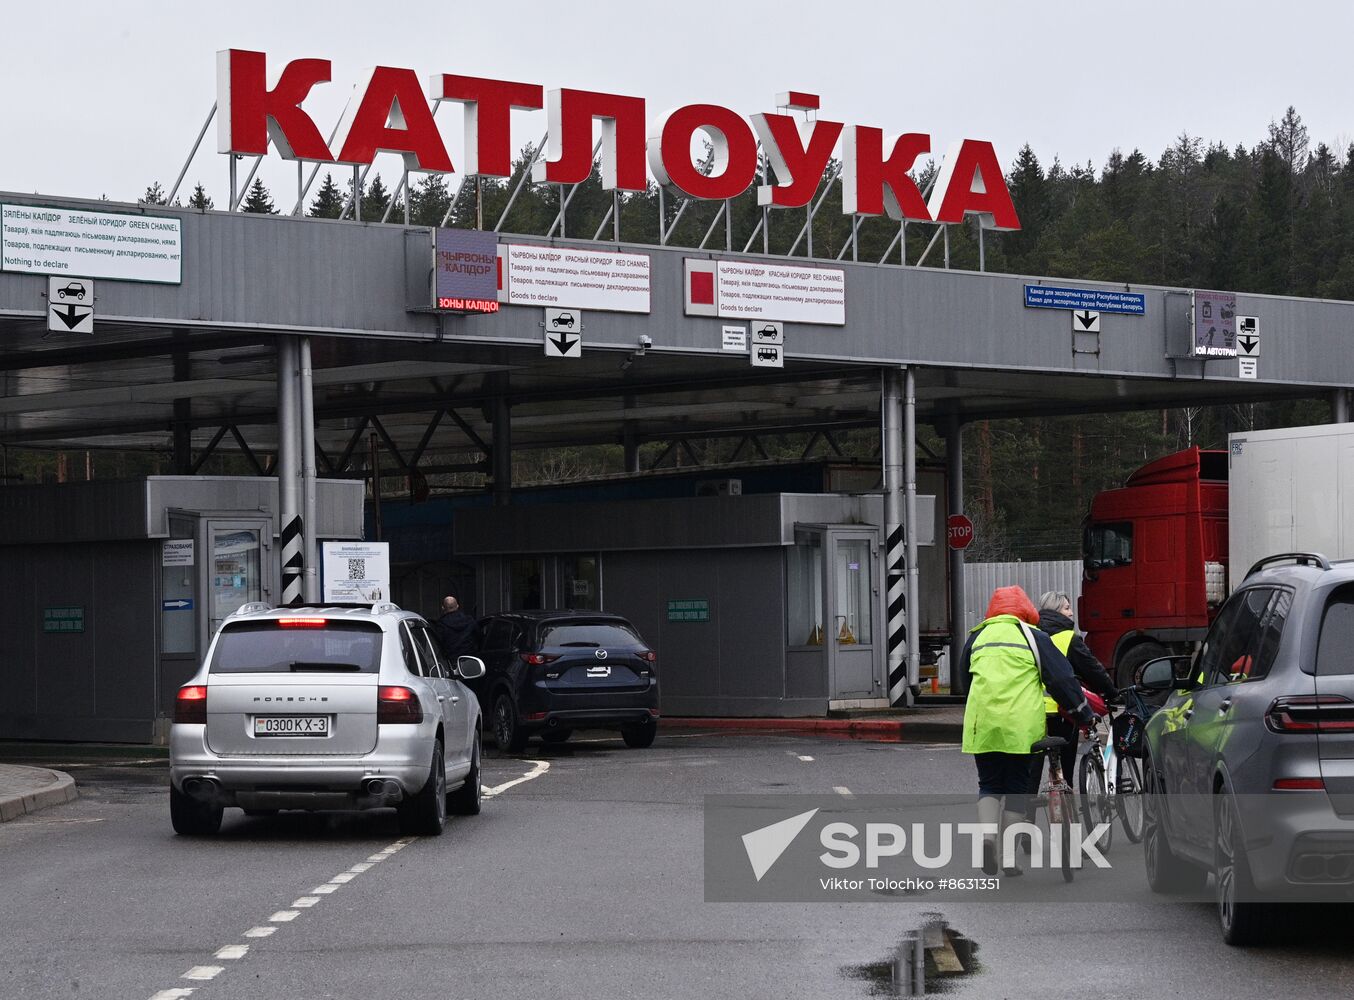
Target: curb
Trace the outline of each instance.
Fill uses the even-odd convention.
[[[51,782],[44,787],[28,793],[0,796],[0,822],[6,822],[51,806],[67,803],[78,798],[78,792],[73,779],[67,773],[41,768],[25,768],[25,770],[49,776]]]
[[[807,733],[829,737],[880,742],[958,742],[962,734],[962,724],[877,719],[697,718],[664,716],[659,723],[661,728],[706,729],[745,733],[766,732]]]

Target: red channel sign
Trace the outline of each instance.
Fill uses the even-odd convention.
[[[972,521],[966,516],[962,514],[953,514],[948,517],[947,524],[948,547],[952,549],[960,550],[967,548],[974,539],[974,527]]]

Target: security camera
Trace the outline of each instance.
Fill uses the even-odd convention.
[[[639,350],[642,352],[653,346],[652,338],[646,335],[640,335],[638,342]]]

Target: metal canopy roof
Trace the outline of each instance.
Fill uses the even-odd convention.
[[[86,203],[15,195],[4,200],[179,215],[184,227],[184,284],[177,286],[101,283],[94,336],[46,333],[43,276],[0,273],[0,443],[35,447],[169,449],[175,425],[191,427],[193,448],[275,450],[274,343],[279,332],[312,336],[317,438],[325,460],[353,450],[358,433],[377,431],[400,453],[485,448],[493,400],[509,396],[513,448],[877,426],[881,366],[907,364],[916,370],[919,421],[1094,412],[1311,396],[1354,383],[1354,304],[1242,295],[1239,311],[1262,316],[1268,334],[1260,380],[1237,380],[1234,362],[1172,361],[1164,355],[1168,315],[1182,290],[1146,288],[1146,316],[1109,316],[1095,353],[1073,349],[1068,312],[1023,308],[1021,284],[1043,279],[828,261],[811,263],[845,270],[848,325],[791,328],[784,370],[752,368],[746,356],[719,350],[720,319],[683,316],[680,291],[683,258],[732,256],[667,247],[636,247],[652,259],[653,304],[650,315],[589,313],[582,359],[544,358],[538,309],[508,305],[496,316],[438,317],[407,306],[408,242],[427,238],[427,231],[394,226]],[[537,237],[502,236],[504,241],[560,244]],[[653,349],[637,351],[639,335],[652,337]]]

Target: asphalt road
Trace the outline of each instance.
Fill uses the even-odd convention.
[[[859,998],[892,994],[867,968],[887,960],[902,936],[935,909],[978,945],[978,972],[948,982],[947,996],[1028,998],[1181,996],[1228,999],[1343,994],[1353,967],[1346,928],[1315,925],[1284,946],[1241,952],[1220,943],[1211,909],[1203,905],[934,903],[709,904],[703,901],[702,795],[714,792],[886,793],[971,790],[972,764],[953,747],[673,732],[644,752],[597,733],[560,749],[531,745],[524,759],[491,756],[485,763],[485,785],[500,788],[478,817],[453,819],[442,838],[401,839],[391,812],[352,815],[288,813],[254,820],[230,809],[219,837],[177,838],[169,827],[165,761],[141,754],[42,760],[75,776],[81,799],[0,826],[0,994],[7,998],[354,998],[439,996],[451,998],[774,997]]]

